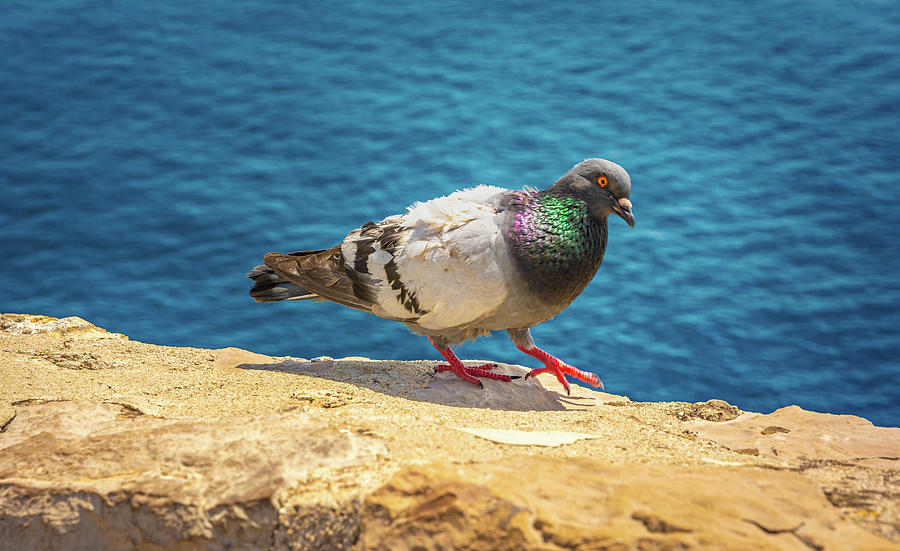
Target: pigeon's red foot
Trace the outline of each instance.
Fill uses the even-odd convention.
[[[527,348],[516,345],[521,351],[538,359],[546,365],[542,368],[534,369],[524,376],[526,379],[542,373],[549,372],[554,374],[567,392],[567,395],[570,394],[570,386],[564,375],[571,376],[594,387],[604,388],[602,381],[595,374],[581,370],[570,365],[549,354],[537,347]]]
[[[482,365],[474,366],[464,366],[467,371],[474,374],[473,372],[478,371],[485,371],[490,370],[498,366],[494,363],[487,363]],[[445,364],[441,364],[436,366],[436,371],[439,373],[447,371],[452,371],[455,369],[450,365]],[[493,373],[489,373],[484,376],[494,375]]]
[[[449,365],[444,364],[436,366],[436,371],[439,373],[447,371],[451,371],[464,380],[483,388],[483,384],[478,377],[493,379],[507,382],[521,377],[494,373],[488,370],[495,368],[497,364],[489,363],[476,366],[465,366],[458,358],[449,347],[443,349],[435,345],[435,346],[441,354],[449,363]],[[435,343],[429,338],[433,345]]]

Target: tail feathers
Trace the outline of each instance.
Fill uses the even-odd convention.
[[[303,251],[288,254],[276,253],[265,254],[264,261],[267,268],[318,298],[324,299],[366,312],[371,312],[372,302],[361,286],[355,282],[348,271],[342,255],[340,245],[327,250]]]
[[[257,302],[273,302],[285,300],[301,300],[318,298],[317,295],[291,282],[277,273],[266,265],[258,265],[245,276],[254,280],[254,285],[248,294]]]

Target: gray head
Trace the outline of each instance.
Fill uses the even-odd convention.
[[[556,191],[576,196],[586,201],[594,215],[604,219],[609,215],[613,213],[623,218],[630,226],[634,226],[634,217],[631,209],[632,205],[629,199],[631,184],[629,175],[621,166],[608,160],[597,158],[590,158],[576,165],[546,191],[552,192]]]

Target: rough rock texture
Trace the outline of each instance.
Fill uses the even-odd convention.
[[[682,467],[674,478],[671,466],[639,465],[612,466],[595,459],[573,458],[563,463],[551,458],[516,457],[474,465],[433,464],[404,470],[366,501],[361,538],[362,548],[390,550],[411,549],[509,549],[740,549],[793,548],[876,549],[889,544],[840,519],[840,514],[811,482],[790,472],[759,471],[737,467]]]
[[[244,417],[224,417],[215,421],[184,421],[148,416],[131,407],[113,403],[65,401],[47,402],[15,402],[16,414],[0,443],[0,488],[0,511],[16,510],[20,520],[9,533],[0,527],[0,538],[11,537],[23,548],[124,548],[145,540],[168,547],[184,540],[250,544],[254,548],[269,546],[276,523],[276,512],[270,498],[280,489],[306,479],[315,469],[325,466],[335,470],[372,461],[385,449],[379,440],[333,429],[313,415],[298,412]],[[59,529],[49,535],[45,529],[48,517]],[[241,535],[228,533],[241,526]]]
[[[744,412],[718,399],[703,403],[642,403],[577,387],[569,398],[550,375],[508,384],[486,380],[484,392],[447,374],[433,375],[433,362],[273,358],[237,349],[209,350],[148,345],[107,332],[80,319],[7,314],[0,316],[0,549],[687,549],[900,549],[900,429],[876,427],[858,417],[812,413],[792,405],[767,415]],[[521,374],[523,367],[500,365],[502,371]]]

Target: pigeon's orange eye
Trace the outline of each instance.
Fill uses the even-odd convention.
[[[608,181],[607,177],[603,176],[599,176],[597,179],[597,182],[600,187],[605,187],[608,185]]]

